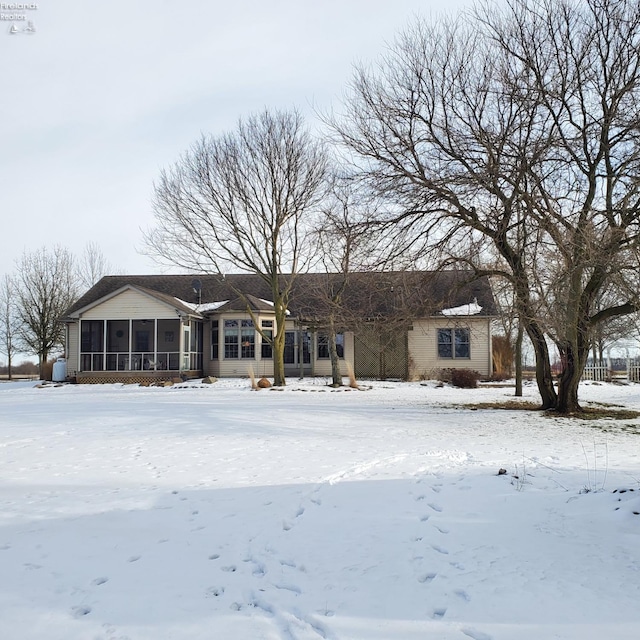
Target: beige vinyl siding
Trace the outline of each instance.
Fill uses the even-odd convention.
[[[151,297],[136,291],[127,290],[92,308],[82,314],[82,319],[104,319],[111,320],[165,318],[177,318],[177,313],[175,309]]]
[[[219,366],[218,367],[219,361],[211,359],[211,321],[203,323],[203,376],[211,376],[220,377]]]
[[[67,325],[68,329],[67,337],[68,341],[66,347],[67,369],[67,375],[74,375],[74,373],[78,371],[79,367],[79,322],[74,322]]]
[[[415,378],[422,376],[431,377],[436,370],[444,368],[468,368],[478,371],[481,375],[486,376],[491,374],[491,355],[490,321],[486,318],[464,318],[423,319],[413,322],[413,328],[408,333],[409,356],[411,360],[410,377]],[[437,328],[470,328],[470,358],[438,358],[438,339]]]
[[[332,375],[330,358],[317,359],[317,334],[313,334],[313,371],[314,375],[330,377]],[[346,376],[348,374],[347,369],[347,361],[353,366],[354,344],[354,336],[353,332],[344,332],[344,358],[340,360],[340,368],[342,375]]]
[[[205,324],[204,348],[204,368],[208,375],[214,375],[218,377],[244,377],[249,375],[250,366],[257,377],[268,377],[273,376],[273,362],[272,358],[261,360],[261,336],[255,329],[255,358],[231,358],[227,359],[223,356],[225,351],[224,340],[224,320],[245,320],[250,319],[247,313],[227,313],[215,318],[219,323],[219,360],[211,360],[211,323]],[[256,321],[269,320],[274,321],[274,332],[275,330],[275,315],[268,315],[262,314],[257,316]]]
[[[273,376],[273,359],[263,360],[259,358],[260,354],[256,354],[256,359],[248,359],[244,358],[232,359],[221,359],[218,363],[218,374],[209,374],[221,377],[245,377],[249,375],[250,366],[257,377],[268,377]]]

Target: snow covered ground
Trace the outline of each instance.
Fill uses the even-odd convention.
[[[510,398],[513,389],[456,390],[427,383],[371,382],[369,390],[329,390],[325,380],[291,381],[286,390],[251,391],[247,380],[224,380],[212,385],[189,384],[166,388],[108,385],[34,387],[34,383],[0,383],[0,637],[4,640],[354,640],[591,640],[638,640],[640,631],[640,420],[583,422],[546,417],[530,412],[468,409],[463,404]],[[640,386],[591,385],[580,390],[583,401],[613,402],[640,409]]]

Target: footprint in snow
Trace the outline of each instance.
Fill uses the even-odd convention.
[[[445,616],[447,609],[446,607],[441,607],[433,610],[433,615],[431,616],[435,619],[441,619]]]
[[[237,569],[235,565],[227,565],[229,566],[225,566],[221,567],[221,570],[225,572],[235,572]]]
[[[491,636],[482,632],[480,632],[472,628],[466,627],[461,629],[462,633],[467,636],[475,640],[493,640]]]
[[[433,503],[428,503],[428,506],[432,509],[437,512],[442,512],[443,510],[443,509],[439,504]]]
[[[425,499],[425,495],[423,494],[419,495],[414,499],[417,501],[421,501]]]
[[[305,510],[303,506],[300,506],[296,512],[295,517],[299,517],[303,515],[305,511]]]
[[[252,558],[248,558],[245,562],[249,562],[253,563],[254,567],[252,571],[252,575],[256,577],[263,577],[267,571],[265,565],[258,561]]]
[[[282,567],[283,566],[284,566],[292,568],[296,568],[296,563],[290,560],[280,559],[279,561]]]
[[[436,493],[440,493],[441,491],[441,486],[439,485],[435,485],[431,487],[432,491]]]
[[[127,561],[130,563],[136,562],[141,559],[141,555],[133,555],[129,557]]]
[[[467,592],[463,589],[455,589],[454,592],[455,595],[467,602],[471,602],[471,598]]]
[[[448,528],[436,525],[434,525],[437,530],[441,533],[443,534],[447,534],[449,533],[449,529]]]
[[[225,587],[218,587],[212,586],[207,589],[205,593],[205,597],[209,598],[212,597],[218,597],[224,594],[225,589],[223,588]]]
[[[220,558],[220,555],[216,553],[209,555],[208,558],[210,560],[216,560]]]
[[[91,607],[83,605],[78,606],[74,606],[71,610],[73,617],[78,618],[83,617],[87,615],[92,611]]]
[[[294,585],[290,584],[279,583],[281,584],[274,584],[275,587],[280,590],[286,590],[294,593],[300,595],[303,591],[298,587]]]
[[[433,549],[439,553],[445,555],[449,554],[449,551],[446,549],[438,545],[432,545],[432,549]]]
[[[109,578],[104,576],[100,576],[92,580],[91,584],[95,586],[99,586],[104,584],[108,582]]]
[[[430,516],[427,514],[425,514],[421,516],[420,519],[421,522],[425,522],[429,520]]]
[[[437,576],[437,574],[435,573],[427,573],[418,577],[418,582],[422,583],[423,584],[428,584],[432,582]]]

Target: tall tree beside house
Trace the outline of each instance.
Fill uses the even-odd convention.
[[[7,375],[10,380],[12,376],[13,359],[18,351],[17,347],[18,343],[17,336],[18,324],[16,298],[16,291],[12,277],[5,274],[0,281],[0,353],[6,354],[7,360]]]
[[[487,266],[468,257],[468,246],[492,246],[502,262],[489,273],[507,278],[515,294],[516,311],[534,348],[542,406],[564,412],[579,411],[578,386],[596,326],[638,309],[638,289],[633,287],[640,230],[640,54],[640,3],[636,0],[508,0],[481,4],[455,21],[443,20],[433,25],[417,22],[401,35],[378,67],[357,71],[347,101],[347,118],[333,123],[344,144],[361,159],[361,177],[393,203],[386,221],[421,238],[423,250],[445,247],[454,259],[462,251],[465,262],[488,274]],[[547,337],[556,343],[563,365],[556,391],[551,371]],[[601,292],[616,290],[612,305],[597,307]]]
[[[342,376],[337,338],[340,328],[354,324],[354,319],[343,305],[343,296],[352,271],[362,270],[370,254],[367,249],[373,250],[376,239],[370,232],[368,222],[369,208],[363,205],[362,198],[355,188],[345,179],[336,178],[322,211],[315,234],[318,261],[326,277],[316,279],[305,296],[309,300],[315,302],[318,308],[325,309],[324,316],[318,319],[318,327],[326,333],[329,356],[331,364],[333,386],[342,385]]]
[[[51,249],[44,247],[31,253],[25,252],[18,261],[14,280],[17,311],[19,322],[18,334],[22,350],[28,351],[38,356],[41,377],[43,374],[43,367],[52,352],[63,347],[64,339],[64,326],[60,321],[64,313],[78,297],[78,283],[74,257],[66,248],[56,246]]]
[[[204,135],[170,168],[162,172],[155,188],[154,206],[155,226],[145,234],[146,251],[158,260],[196,272],[223,274],[231,268],[257,274],[268,285],[274,305],[276,328],[273,338],[263,335],[263,339],[272,341],[274,364],[274,384],[284,385],[285,323],[291,288],[306,259],[305,235],[311,228],[310,217],[317,209],[326,191],[327,155],[321,142],[315,140],[307,130],[299,112],[266,111],[240,121],[234,131],[218,136]]]

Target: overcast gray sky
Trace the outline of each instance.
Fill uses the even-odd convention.
[[[0,118],[0,209],[2,217],[2,248],[0,252],[0,274],[11,273],[21,253],[60,243],[80,255],[87,242],[96,242],[110,263],[128,273],[154,273],[159,269],[136,250],[141,246],[141,230],[152,223],[150,197],[160,169],[172,163],[203,132],[220,133],[234,127],[238,118],[268,107],[281,108],[297,107],[312,121],[314,109],[325,110],[337,102],[356,61],[373,61],[416,13],[430,18],[471,5],[471,0],[266,0],[116,0],[84,3],[79,0],[41,0],[35,9],[9,9],[8,5],[31,6],[31,2],[2,3],[0,26],[1,85]]]

